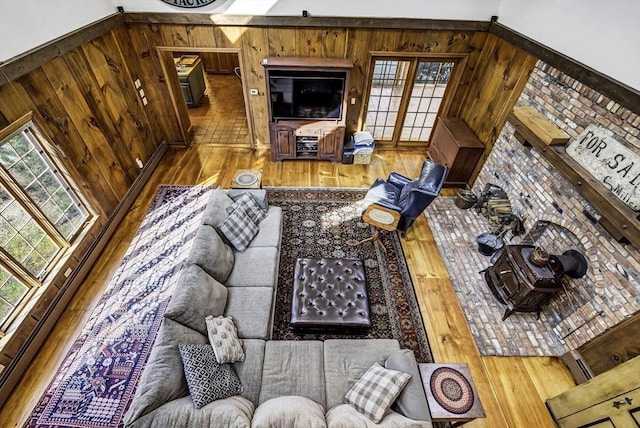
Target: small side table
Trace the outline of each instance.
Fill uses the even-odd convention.
[[[237,170],[230,187],[233,189],[260,189],[261,185],[262,171],[260,170]]]
[[[422,363],[418,365],[433,422],[452,422],[452,427],[457,427],[474,419],[486,417],[484,410],[479,398],[467,364],[444,364]]]

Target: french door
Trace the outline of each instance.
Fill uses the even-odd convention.
[[[389,147],[427,147],[431,133],[439,114],[446,114],[448,89],[455,67],[455,61],[430,58],[405,58],[373,57],[369,85],[368,97],[365,106],[365,120],[366,128],[373,136],[378,145]]]

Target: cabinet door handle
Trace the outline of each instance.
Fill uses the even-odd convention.
[[[626,397],[625,396],[624,400],[617,400],[613,402],[613,407],[616,407],[614,408],[619,409],[621,405],[625,405],[626,404],[631,405],[633,401],[632,398]]]

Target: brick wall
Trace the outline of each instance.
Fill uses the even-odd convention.
[[[540,154],[530,147],[524,147],[514,138],[514,128],[507,122],[474,186],[474,190],[478,195],[487,183],[498,185],[508,193],[515,214],[526,218],[525,225],[528,230],[536,230],[535,236],[513,237],[510,243],[517,243],[524,239],[534,240],[553,254],[573,248],[582,252],[589,260],[589,272],[583,279],[569,279],[567,293],[554,299],[547,309],[554,333],[569,349],[576,348],[632,314],[640,310],[640,251],[632,246],[619,244],[598,224],[592,222],[584,212],[597,217],[598,213]],[[606,127],[633,149],[640,152],[640,117],[612,100],[544,63],[539,61],[518,102],[521,106],[532,105],[560,128],[574,138],[590,124]]]

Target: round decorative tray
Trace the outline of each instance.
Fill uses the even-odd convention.
[[[240,184],[238,185],[248,186],[252,185],[258,182],[259,178],[255,173],[248,172],[245,172],[238,174],[235,178],[236,183]]]

